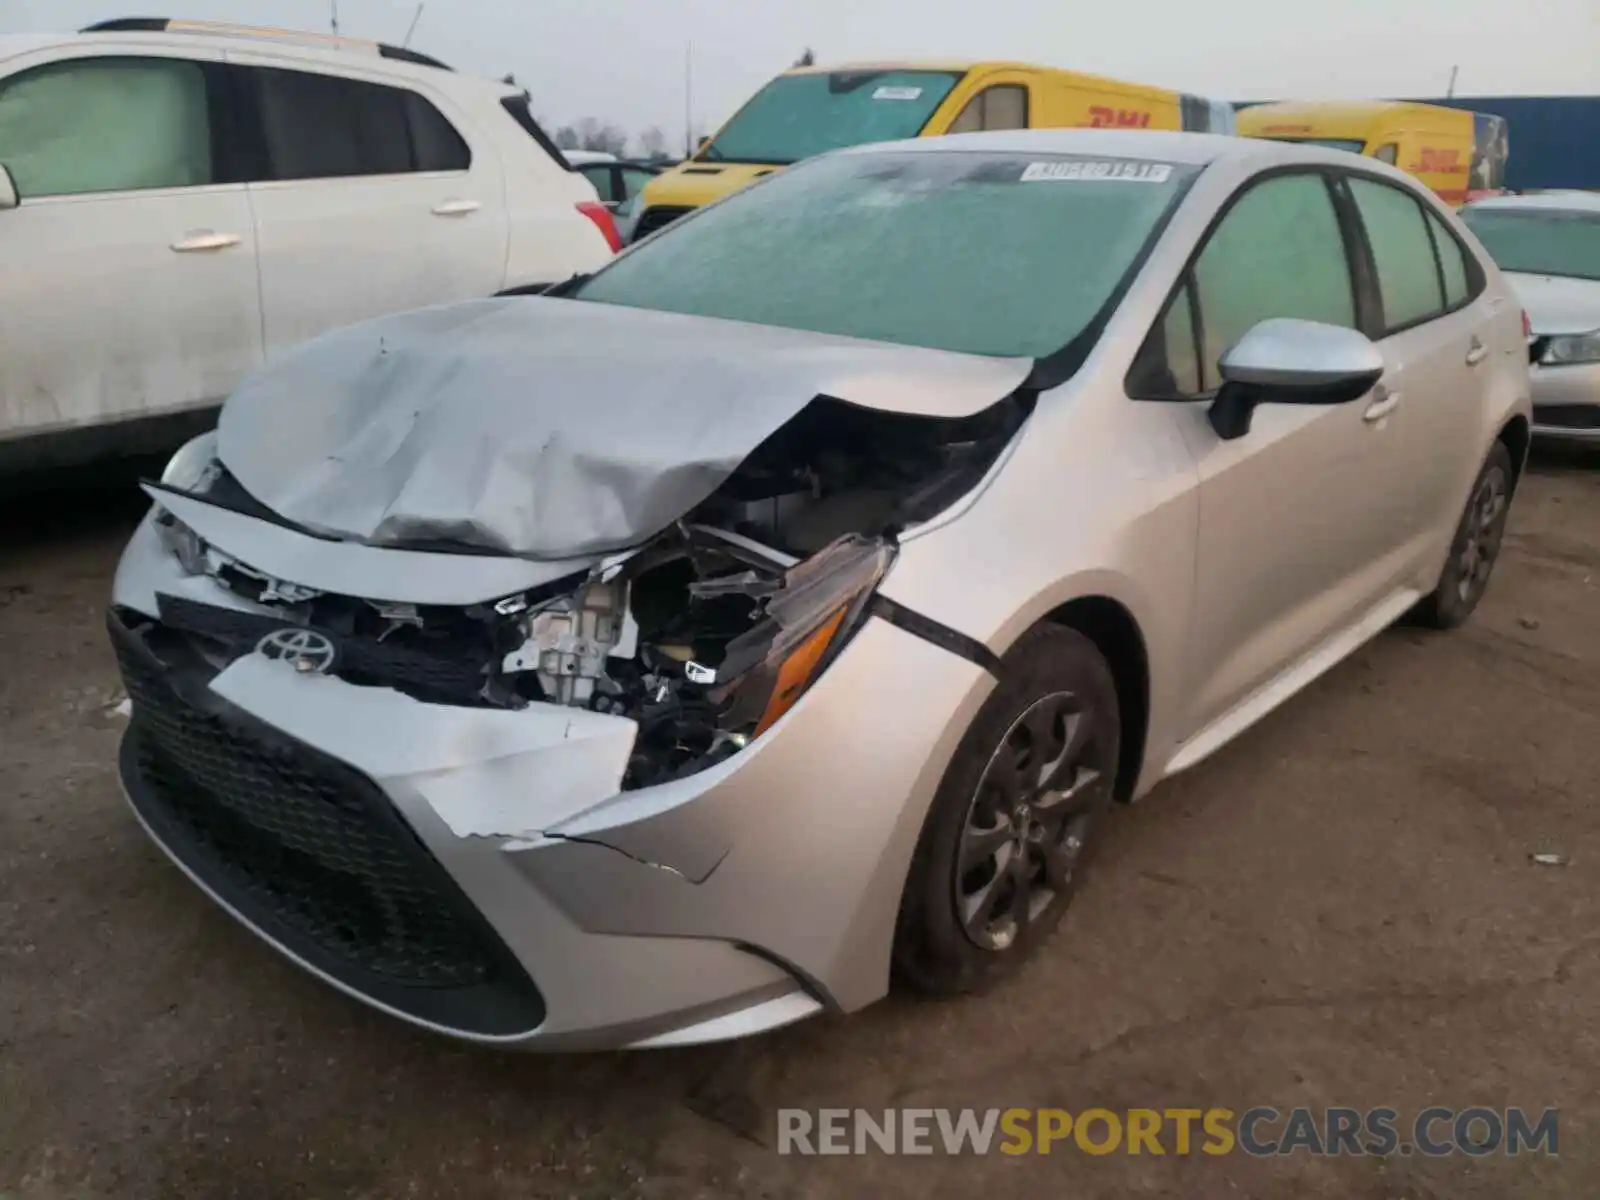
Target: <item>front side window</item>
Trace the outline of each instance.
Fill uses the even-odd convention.
[[[1322,175],[1305,174],[1275,177],[1255,185],[1231,207],[1197,258],[1193,269],[1202,338],[1200,359],[1203,388],[1208,391],[1221,385],[1217,365],[1223,354],[1259,322],[1272,318],[1296,318],[1356,328],[1356,308],[1348,260],[1332,196]]]
[[[1461,212],[1461,218],[1502,270],[1600,281],[1600,211],[1584,211],[1549,208],[1469,207]]]
[[[1020,85],[996,85],[985,89],[972,98],[948,129],[951,134],[992,130],[1024,129],[1028,127],[1028,90]]]
[[[1063,348],[1086,330],[1120,289],[1197,169],[1172,163],[944,151],[837,155],[820,159],[767,179],[679,222],[615,260],[574,293],[580,299],[985,355],[1043,357]]]
[[[788,74],[777,77],[745,104],[699,155],[705,160],[787,165],[837,148],[915,137],[961,77],[955,72],[884,70]]]
[[[273,68],[252,68],[273,180],[296,180],[468,169],[471,152],[449,121],[423,97],[405,89],[334,76]]]
[[[1374,151],[1373,158],[1390,165],[1396,165],[1398,156],[1398,150],[1397,143],[1384,143]]]
[[[1395,331],[1441,314],[1446,307],[1441,279],[1422,205],[1411,196],[1397,188],[1367,179],[1351,178],[1349,186],[1375,260],[1386,331]]]
[[[196,62],[163,58],[89,58],[52,64],[22,73],[0,85],[0,162],[9,168],[22,199],[205,185],[215,181],[205,72]]]
[[[1320,174],[1279,176],[1254,185],[1234,203],[1205,244],[1141,348],[1128,378],[1129,395],[1147,399],[1189,399],[1214,392],[1220,385],[1219,359],[1257,323],[1272,318],[1296,318],[1353,328],[1357,325],[1354,289],[1336,209],[1327,184]]]

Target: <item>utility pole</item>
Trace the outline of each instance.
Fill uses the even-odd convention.
[[[692,157],[695,151],[692,113],[693,105],[692,80],[692,42],[687,42],[685,49],[685,78],[684,83],[685,105],[685,159]]]
[[[337,0],[330,0],[330,23],[332,34],[337,35],[339,31],[338,6]]]
[[[1459,65],[1452,66],[1447,93],[1447,98],[1454,98],[1456,86],[1459,70]]]

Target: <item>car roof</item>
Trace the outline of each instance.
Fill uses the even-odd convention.
[[[1555,210],[1600,213],[1600,194],[1585,192],[1552,192],[1528,195],[1488,197],[1474,202],[1467,207],[1471,210]]]
[[[1324,163],[1346,165],[1356,156],[1320,147],[1218,134],[1132,130],[1086,129],[1035,129],[958,134],[861,145],[837,152],[843,154],[868,154],[910,152],[985,151],[999,154],[1032,153],[1063,155],[1093,155],[1144,160],[1161,160],[1188,165],[1205,165],[1224,160],[1247,162]],[[1365,167],[1384,167],[1374,160],[1361,159]]]
[[[432,83],[440,86],[482,88],[505,96],[522,94],[519,86],[378,53],[374,42],[372,54],[352,48],[316,44],[320,35],[292,30],[263,29],[261,36],[220,32],[190,32],[174,29],[165,31],[119,30],[46,34],[0,35],[0,59],[55,46],[107,46],[189,48],[214,53],[219,50],[258,55],[276,55],[292,60],[337,68],[360,67],[390,76]],[[352,46],[359,44],[357,39],[350,39]]]

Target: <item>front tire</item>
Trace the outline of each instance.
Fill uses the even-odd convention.
[[[1439,630],[1451,630],[1463,624],[1476,608],[1487,588],[1501,548],[1515,481],[1514,469],[1508,448],[1497,440],[1473,486],[1436,588],[1414,611],[1417,623]]]
[[[1111,802],[1119,758],[1121,731],[1116,684],[1102,655],[1090,640],[1072,629],[1043,625],[1022,638],[1003,661],[1000,682],[979,711],[952,758],[926,818],[903,895],[893,957],[898,974],[918,989],[941,995],[981,991],[1015,971],[1050,934],[1062,918],[1096,846]]]

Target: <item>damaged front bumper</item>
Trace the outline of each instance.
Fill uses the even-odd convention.
[[[753,1034],[828,1008],[854,1010],[884,994],[898,894],[929,801],[951,751],[992,681],[980,666],[884,620],[868,617],[828,670],[747,749],[692,775],[629,791],[620,785],[638,730],[629,718],[537,701],[515,710],[430,703],[398,691],[300,671],[255,652],[220,665],[194,657],[160,620],[163,602],[188,599],[255,616],[270,612],[183,570],[146,519],[119,568],[110,625],[134,709],[121,760],[127,796],[155,841],[217,901],[290,958],[350,994],[422,1026],[476,1041],[554,1049],[681,1044]]]

